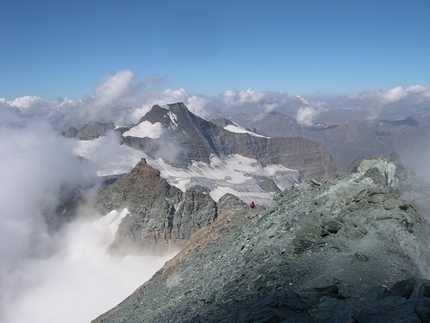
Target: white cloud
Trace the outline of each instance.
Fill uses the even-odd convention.
[[[4,305],[7,305],[1,322],[10,323],[43,322],[52,323],[61,321],[67,323],[88,322],[115,306],[151,277],[172,255],[159,256],[137,255],[121,257],[112,256],[106,251],[112,239],[111,224],[102,219],[87,218],[78,220],[66,226],[56,237],[56,241],[59,246],[59,251],[45,258],[39,258],[25,259],[18,270],[8,276],[8,284],[10,288],[21,286],[16,292],[14,298],[7,298]]]
[[[117,71],[115,75],[107,75],[103,78],[102,82],[94,86],[93,88],[95,103],[97,105],[114,104],[116,100],[126,95],[130,92],[131,88],[131,81],[134,77],[134,73],[129,70],[123,70],[121,71]]]
[[[411,86],[407,88],[406,87],[406,92],[412,93],[419,94],[429,91],[429,88],[421,85],[419,84]]]
[[[324,111],[325,105],[325,103],[321,102],[312,103],[307,100],[303,103],[307,104],[307,105],[298,109],[296,119],[298,123],[302,125],[307,127],[312,126],[314,122],[313,123],[314,118]]]
[[[15,124],[19,124],[21,121],[21,111],[17,108],[11,105],[6,99],[2,98],[0,100],[0,112],[1,116],[0,121],[0,126],[5,125]]]
[[[81,168],[79,160],[70,153],[66,140],[53,131],[50,126],[43,122],[33,122],[23,126],[13,126],[1,125],[0,130],[0,187],[0,235],[1,239],[0,250],[0,284],[2,288],[0,292],[0,305],[4,306],[3,300],[15,289],[9,290],[4,286],[9,286],[8,275],[15,270],[19,269],[21,262],[28,257],[44,257],[52,252],[53,246],[50,242],[47,220],[53,213],[63,188],[85,183],[85,175]],[[0,316],[4,309],[0,308]]]
[[[288,96],[286,92],[271,92],[267,91],[257,92],[249,88],[248,90],[239,92],[235,90],[228,90],[221,94],[222,103],[226,106],[223,109],[227,110],[232,108],[243,109],[244,112],[253,113],[253,119],[256,121],[263,119],[268,114],[276,109],[287,108],[288,104],[291,100]]]
[[[196,115],[204,118],[207,114],[207,112],[206,107],[213,101],[207,98],[195,95],[191,95],[193,96],[188,97],[186,101],[184,103],[190,111]]]
[[[240,106],[245,104],[246,103],[257,103],[261,101],[268,95],[263,92],[256,92],[250,88],[245,91],[237,92],[239,91],[233,90],[229,90],[225,91],[222,95],[223,101],[226,105],[235,106]]]
[[[347,98],[354,101],[362,101],[362,105],[368,110],[369,114],[367,118],[369,120],[373,120],[379,117],[380,113],[386,112],[388,108],[401,114],[402,109],[408,107],[430,100],[430,88],[419,84],[410,86],[405,89],[402,86],[398,86],[386,91],[382,91],[381,89],[375,89],[370,91],[356,92],[348,96]]]
[[[398,102],[407,98],[408,94],[401,86],[397,86],[385,92],[380,89],[376,89],[369,91],[365,91],[360,93],[356,92],[348,96],[348,99],[358,101],[368,100],[373,101],[379,104],[386,105]]]
[[[72,126],[79,127],[91,121],[107,122],[111,121],[120,126],[126,126],[137,123],[155,104],[164,105],[179,102],[184,102],[191,112],[205,119],[214,110],[228,115],[244,113],[250,114],[254,121],[262,120],[268,114],[275,110],[293,117],[297,115],[301,122],[309,124],[316,115],[322,112],[311,101],[298,97],[289,97],[286,92],[255,91],[251,87],[245,91],[229,90],[225,91],[216,98],[209,98],[202,95],[194,95],[187,92],[184,88],[174,89],[160,87],[166,78],[159,75],[148,76],[144,81],[135,82],[135,73],[130,70],[121,70],[112,75],[107,75],[97,84],[93,88],[93,95],[77,101],[64,98],[53,101],[47,101],[37,96],[26,96],[10,101],[0,98],[0,107],[3,119],[7,118],[8,120],[38,117],[46,119],[58,131],[63,131]],[[430,99],[430,88],[417,84],[405,89],[401,86],[395,87],[387,91],[376,89],[370,91],[356,92],[348,96],[348,100],[361,101],[361,105],[367,105],[371,110],[371,115],[377,116],[383,108],[407,99],[409,103],[419,103]]]
[[[10,104],[20,109],[21,110],[28,109],[37,105],[43,104],[45,102],[41,97],[37,96],[23,96],[25,97],[20,97],[10,102]]]
[[[63,225],[60,229],[49,226],[48,221],[55,221],[55,212],[60,196],[64,189],[70,187],[86,186],[94,174],[73,154],[75,141],[68,141],[53,130],[48,123],[40,121],[33,121],[28,123],[12,124],[0,123],[0,240],[0,322],[8,323],[41,322],[87,322],[114,306],[150,277],[170,256],[162,258],[158,257],[128,256],[124,258],[113,257],[106,251],[112,239],[112,221],[96,221],[92,209],[85,210],[82,219]],[[118,152],[118,139],[111,134],[104,138],[105,145],[94,148],[95,153],[100,159],[109,158],[108,154]]]
[[[410,94],[415,96],[418,103],[425,101],[430,100],[430,88],[428,87],[417,84],[418,85],[411,86],[406,89],[406,93],[407,92]]]

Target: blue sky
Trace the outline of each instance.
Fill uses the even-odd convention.
[[[39,96],[50,101],[60,96],[77,100],[93,93],[93,87],[107,74],[113,75],[120,70],[131,70],[135,75],[134,82],[142,82],[149,76],[157,74],[163,78],[162,87],[175,89],[184,88],[190,93],[212,97],[230,89],[241,91],[251,88],[256,91],[284,91],[291,95],[311,96],[319,93],[323,95],[343,95],[379,88],[387,90],[397,86],[430,85],[430,37],[430,1],[366,1],[323,1],[319,0],[263,1],[178,1],[96,0],[81,1],[45,0],[38,1],[4,0],[0,6],[0,97],[10,100],[26,95]]]

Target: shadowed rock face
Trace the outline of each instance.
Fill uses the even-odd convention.
[[[263,164],[280,164],[292,169],[299,170],[305,179],[314,178],[329,178],[336,170],[330,155],[325,148],[314,142],[300,137],[290,138],[272,138],[258,137],[243,133],[234,133],[226,130],[191,113],[182,102],[168,105],[169,110],[155,105],[139,122],[148,121],[152,123],[160,122],[164,128],[163,135],[158,139],[141,138],[126,136],[123,140],[124,144],[143,150],[152,158],[161,157],[171,164],[181,167],[185,167],[193,161],[203,161],[208,163],[211,154],[218,156],[233,154],[238,154],[250,158],[256,159]],[[165,149],[165,145],[172,145],[170,152],[175,151],[175,156],[169,160]]]
[[[428,322],[430,310],[430,278],[429,225],[411,205],[399,198],[394,184],[398,179],[395,164],[379,161],[362,161],[357,173],[339,177],[329,181],[306,181],[297,188],[278,193],[273,204],[265,210],[243,208],[234,196],[225,196],[218,201],[218,216],[215,222],[198,230],[184,246],[182,250],[148,281],[115,308],[97,318],[94,322],[256,322],[396,322],[402,316],[404,322]]]
[[[101,136],[105,136],[108,131],[116,129],[115,128],[114,122],[106,123],[95,122],[91,122],[81,127],[78,131],[75,127],[71,127],[62,133],[66,138],[76,138],[82,140],[92,140],[97,138]]]
[[[114,242],[111,247],[121,252],[128,252],[133,249],[158,250],[167,251],[171,248],[177,248],[190,238],[192,234],[200,228],[209,225],[217,218],[218,212],[216,204],[209,195],[192,189],[188,190],[184,193],[177,188],[168,184],[166,180],[160,178],[159,171],[149,166],[143,158],[131,172],[121,177],[111,185],[99,192],[95,199],[95,207],[105,214],[113,210],[127,208],[130,213],[121,222]]]

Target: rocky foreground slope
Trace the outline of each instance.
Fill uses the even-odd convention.
[[[93,323],[146,322],[428,322],[430,317],[430,276],[429,225],[410,204],[399,198],[396,186],[399,180],[394,164],[383,161],[365,161],[361,163],[357,173],[321,182],[313,180],[306,181],[297,188],[286,190],[278,195],[272,205],[264,210],[251,210],[234,196],[227,195],[220,199],[218,216],[215,222],[198,230],[184,246],[182,251],[149,280],[115,308],[95,319]]]

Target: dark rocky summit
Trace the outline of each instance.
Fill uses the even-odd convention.
[[[121,222],[112,248],[122,252],[129,252],[134,249],[157,250],[167,251],[171,248],[177,248],[190,238],[192,234],[200,228],[209,225],[217,218],[218,212],[216,204],[209,195],[191,188],[184,193],[179,189],[168,184],[166,180],[161,178],[159,171],[149,166],[143,158],[131,172],[119,178],[111,185],[99,192],[95,199],[95,207],[105,214],[113,210],[127,208],[130,213]]]
[[[93,323],[146,322],[386,322],[429,322],[430,316],[430,265],[430,225],[412,205],[398,197],[399,175],[395,164],[380,160],[363,160],[357,173],[337,177],[329,181],[307,180],[298,187],[278,193],[273,204],[266,209],[248,209],[235,196],[227,195],[220,199],[217,205],[217,218],[212,224],[200,228],[185,244],[181,251],[150,279],[116,307],[94,320]],[[154,184],[153,191],[169,190],[167,186]],[[162,199],[176,201],[175,194],[166,194]],[[118,202],[123,198],[118,190]]]

